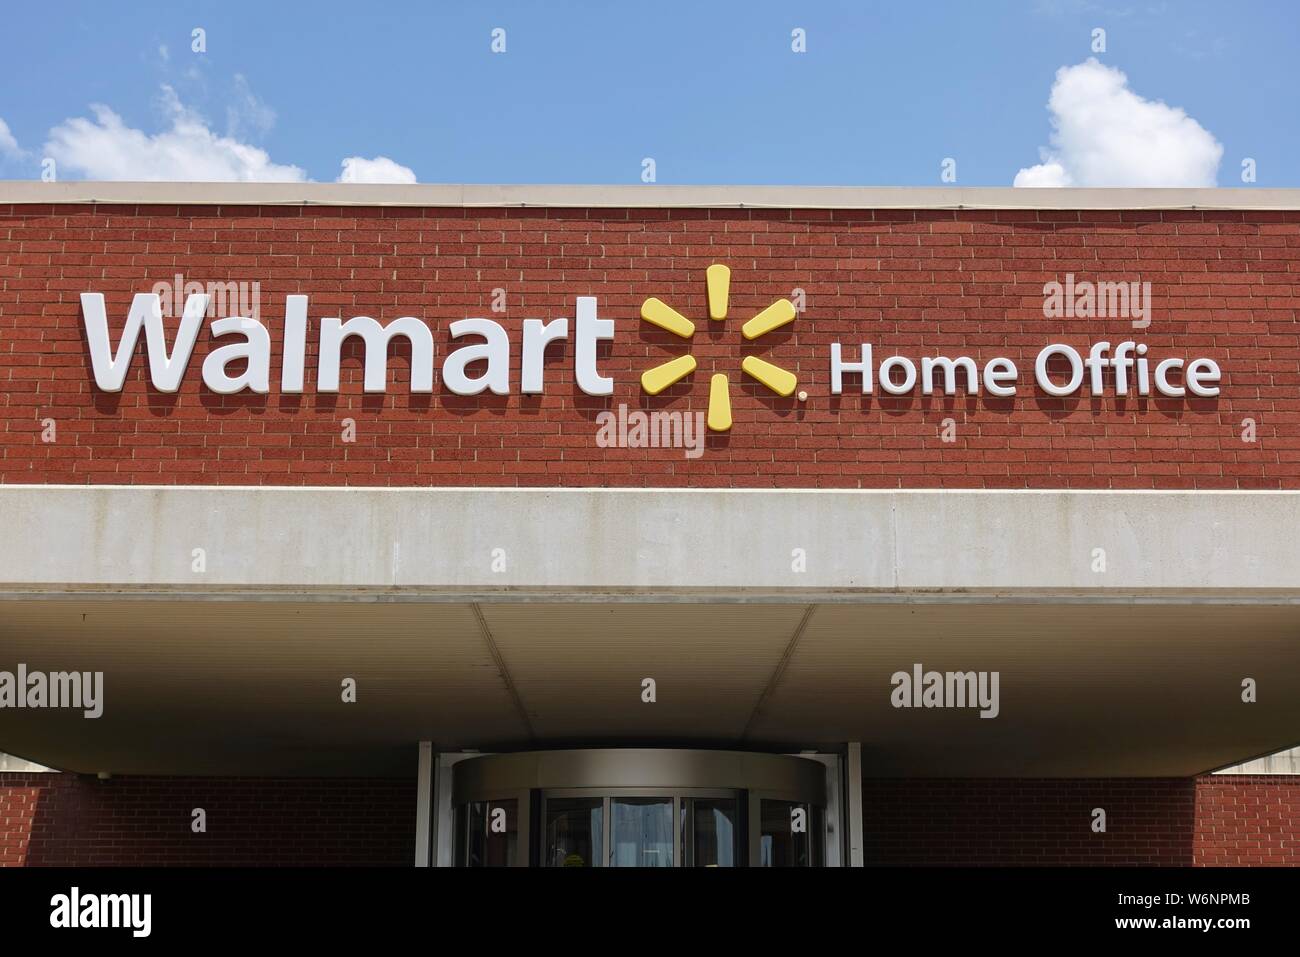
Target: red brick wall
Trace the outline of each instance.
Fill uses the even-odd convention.
[[[242,865],[279,866],[410,865],[414,858],[415,789],[413,780],[123,777],[105,781],[69,773],[0,773],[0,866],[98,866]],[[207,833],[191,832],[191,811],[198,806],[207,811]]]
[[[1300,488],[1300,212],[804,211],[252,207],[0,206],[0,481],[82,483],[933,487]],[[261,282],[263,317],[275,339],[271,395],[216,396],[201,385],[200,366],[213,341],[204,329],[179,395],[161,395],[147,385],[141,345],[122,394],[94,390],[79,314],[79,292],[104,292],[115,338],[132,296],[179,272],[188,280]],[[340,395],[317,395],[310,383],[320,316],[421,317],[434,328],[437,370],[449,349],[448,322],[475,315],[500,319],[513,334],[512,396],[455,397],[437,380],[433,396],[410,396],[405,342],[398,345],[386,396],[361,395],[359,342],[348,340]],[[1043,345],[1129,339],[1149,343],[1151,358],[1211,356],[1225,374],[1219,399],[1052,399],[1032,386],[1033,357]],[[838,339],[855,359],[859,343],[872,342],[878,354],[1010,356],[1022,372],[1015,400],[849,394],[829,395],[829,343]],[[675,450],[609,450],[596,447],[596,414],[608,407],[703,409],[714,370],[731,374],[735,427],[694,460]],[[572,383],[572,340],[549,351],[544,396],[519,395],[518,350],[521,319],[572,316],[575,296],[597,295],[602,317],[616,319],[617,339],[602,353],[601,369],[617,381],[612,398],[585,397]],[[1136,331],[1128,319],[1046,320],[1041,286],[1069,272],[1081,280],[1146,280],[1153,285],[1153,324]],[[638,321],[640,304],[656,295],[698,321],[692,349],[701,364],[691,379],[653,400],[639,395],[639,372],[687,349],[682,341]],[[311,294],[307,394],[293,398],[279,394],[279,330],[288,293]],[[787,330],[742,350],[739,323],[797,286],[807,291],[807,311]],[[809,400],[777,399],[739,373],[740,358],[752,351],[796,371]],[[724,327],[706,320],[704,270],[715,261],[732,267],[732,318]],[[958,424],[956,443],[940,442],[940,422],[951,415]],[[507,290],[504,316],[489,311],[496,287]],[[344,417],[357,420],[356,443],[341,442]],[[43,418],[57,422],[58,441],[40,441]],[[1258,442],[1241,442],[1241,421],[1257,423]]]
[[[32,831],[38,802],[44,789],[36,779],[37,775],[10,773],[0,773],[0,866],[20,866],[27,862]]]
[[[1196,782],[1190,779],[988,779],[984,780],[866,779],[863,790],[865,861],[875,865],[989,866],[1185,866],[1193,863],[1193,831]],[[1095,834],[1091,829],[1093,808],[1105,808],[1107,832]]]
[[[1195,779],[989,779],[983,780],[865,779],[863,796],[866,862],[879,865],[1183,866],[1300,865],[1300,778],[1281,775],[1207,776]],[[1103,835],[1090,831],[1091,811],[1098,806],[1107,810],[1107,830]]]
[[[1267,775],[1205,777],[1198,782],[1195,831],[1195,862],[1202,865],[1279,865],[1300,866],[1300,776]]]

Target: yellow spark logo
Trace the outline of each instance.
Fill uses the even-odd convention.
[[[742,362],[741,370],[783,398],[792,395],[797,385],[797,376],[781,367],[753,356],[746,356]],[[642,388],[647,394],[657,395],[694,371],[697,366],[696,358],[687,354],[647,370],[641,377]],[[746,340],[754,340],[793,321],[797,317],[793,302],[781,298],[743,324],[741,331]],[[694,323],[657,298],[649,298],[642,304],[641,315],[643,320],[685,339],[690,339],[696,330]],[[715,431],[728,431],[732,425],[728,375],[718,372],[711,377],[707,421],[708,429]],[[727,318],[730,272],[726,265],[714,264],[706,270],[708,309],[710,320],[723,321]]]

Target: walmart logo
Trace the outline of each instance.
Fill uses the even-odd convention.
[[[642,388],[647,394],[657,395],[695,371],[698,361],[688,353],[647,370],[641,377]],[[741,363],[741,370],[781,397],[792,396],[797,385],[797,376],[779,366],[753,356],[747,356]],[[796,318],[796,308],[787,298],[776,301],[743,324],[740,331],[745,339],[751,341],[790,323]],[[694,323],[657,298],[649,298],[642,304],[641,315],[643,320],[689,341],[697,328]],[[708,428],[713,431],[728,431],[732,425],[729,378],[726,373],[716,373],[711,377],[707,418]],[[723,264],[713,264],[706,271],[709,320],[721,322],[727,319],[729,296],[730,270]]]

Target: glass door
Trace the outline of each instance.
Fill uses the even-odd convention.
[[[823,865],[824,830],[822,809],[806,803],[762,797],[758,798],[759,808],[758,858],[753,864],[760,867],[819,867]]]
[[[738,814],[740,803],[736,796],[687,797],[682,803],[682,844],[685,855],[684,865],[691,867],[738,867],[739,838],[742,831]]]
[[[517,799],[504,799],[496,801],[471,802],[458,809],[455,820],[455,857],[457,866],[476,867],[517,866],[519,862],[519,816]]]
[[[581,867],[604,866],[603,849],[606,845],[605,824],[607,819],[606,800],[598,796],[560,796],[547,798],[544,802],[544,814],[542,854],[542,867]]]
[[[568,789],[543,792],[541,804],[541,864],[546,867],[587,866],[630,867],[739,867],[742,854],[744,792],[695,789],[641,789]]]
[[[672,867],[677,865],[677,850],[673,824],[676,799],[672,797],[616,797],[611,799],[611,832],[609,865],[616,867]]]

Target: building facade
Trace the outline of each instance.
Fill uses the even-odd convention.
[[[0,770],[0,863],[832,866],[867,864],[1293,864],[1300,860],[1300,784],[1286,774],[1210,775],[1300,742],[1300,192],[1287,190],[892,190],[712,187],[384,187],[8,183],[0,187],[0,591],[0,750],[59,771]]]

